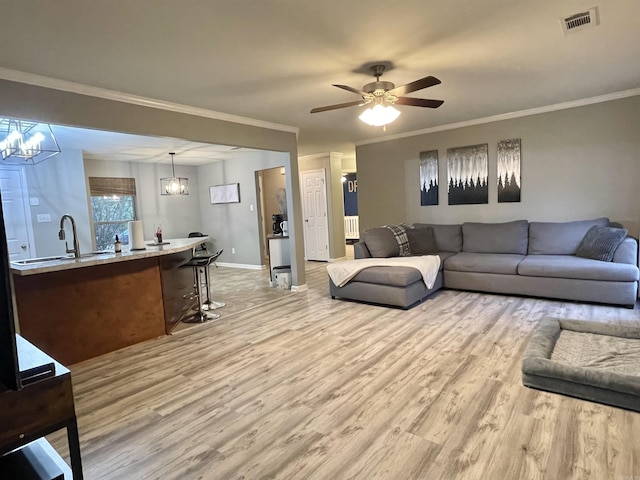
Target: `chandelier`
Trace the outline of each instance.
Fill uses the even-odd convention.
[[[0,156],[2,163],[23,165],[24,164],[35,165],[61,152],[50,125],[29,121],[6,118],[0,118]]]
[[[160,179],[161,185],[161,195],[189,195],[188,186],[188,179],[183,177],[176,177],[175,173],[174,158],[175,152],[170,152],[172,169],[172,177],[165,177]]]

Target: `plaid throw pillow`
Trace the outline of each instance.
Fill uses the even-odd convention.
[[[411,256],[411,251],[409,241],[405,228],[413,228],[411,227],[406,227],[403,225],[387,225],[386,228],[390,230],[394,235],[399,247],[399,256]]]

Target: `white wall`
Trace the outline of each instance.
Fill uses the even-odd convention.
[[[259,214],[257,206],[256,171],[288,165],[288,154],[279,152],[256,151],[234,152],[233,158],[198,167],[197,175],[200,192],[200,205],[202,232],[208,234],[213,240],[216,249],[225,251],[219,260],[224,263],[239,264],[258,268],[261,264],[259,229]],[[240,203],[211,205],[210,201],[209,186],[240,183]],[[289,210],[291,207],[291,196],[287,195]]]
[[[638,195],[640,184],[640,138],[637,131],[640,120],[640,96],[554,112],[359,146],[357,150],[358,194],[361,231],[374,226],[405,221],[412,222],[457,223],[468,221],[499,222],[520,219],[535,221],[560,221],[584,219],[605,216],[625,224],[632,234],[637,235],[640,218]],[[489,203],[482,205],[463,205],[449,206],[447,200],[447,148],[476,144],[489,143]],[[522,202],[497,204],[496,159],[497,140],[521,137]],[[419,151],[439,150],[439,176],[440,194],[438,206],[420,206],[419,175]]]
[[[88,252],[93,250],[92,241],[92,232],[89,221],[89,206],[87,202],[82,151],[67,150],[36,165],[24,167],[29,197],[38,197],[39,205],[30,207],[31,210],[35,249],[31,251],[32,256],[48,256],[65,254],[65,242],[58,239],[60,217],[65,214],[69,214],[75,219],[81,252]],[[66,221],[65,225],[66,237],[71,249],[72,247],[72,232],[70,222]],[[40,223],[36,222],[38,214],[49,214],[52,222]]]
[[[154,224],[161,223],[163,227],[163,238],[178,238],[187,237],[189,232],[200,231],[201,227],[198,171],[196,167],[176,165],[175,170],[177,176],[186,177],[189,181],[189,195],[183,196],[160,196],[160,178],[172,176],[171,164],[156,164],[133,162],[120,162],[100,160],[86,158],[84,164],[87,187],[89,177],[122,177],[135,178],[137,203],[137,218],[143,222],[145,239],[152,240],[154,235]]]

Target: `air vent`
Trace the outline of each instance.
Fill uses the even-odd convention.
[[[573,33],[597,26],[599,24],[598,11],[598,7],[594,7],[586,11],[577,13],[560,19],[561,25],[565,33]]]

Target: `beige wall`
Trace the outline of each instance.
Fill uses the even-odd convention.
[[[344,157],[342,158],[341,167],[343,173],[355,173],[357,169],[356,166],[356,160],[355,156],[347,156],[349,157]]]
[[[297,135],[293,132],[266,128],[137,105],[30,85],[0,79],[0,115],[41,121],[55,124],[84,127],[142,135],[172,137],[198,142],[238,146],[286,153],[288,157],[285,166],[290,173],[287,177],[287,191],[291,193],[288,203],[291,244],[295,253],[292,257],[292,286],[302,286],[305,282],[302,222],[297,157]]]
[[[535,221],[565,221],[605,216],[624,223],[633,235],[637,235],[640,212],[638,193],[640,185],[640,136],[637,129],[640,124],[640,96],[636,96],[582,107],[366,145],[357,146],[358,199],[361,231],[374,226],[405,221],[412,222],[457,223],[468,221],[499,222],[520,219]],[[448,206],[447,201],[447,148],[488,142],[489,150],[489,204]],[[498,139],[521,138],[522,202],[497,204],[496,165],[496,150]],[[419,177],[419,151],[439,150],[439,176],[440,194],[438,206],[420,206]]]
[[[281,168],[275,168],[271,169],[262,170],[263,185],[264,205],[265,218],[267,233],[272,233],[272,214],[285,213],[287,212],[281,212],[280,205],[277,198],[277,194],[279,190],[283,189],[286,191],[285,175],[281,174]]]
[[[346,244],[344,226],[344,202],[342,180],[342,154],[338,153],[332,152],[329,158],[330,169],[328,173],[330,189],[330,201],[329,205],[330,211],[330,221],[331,227],[330,232],[330,245],[333,245],[333,250],[330,248],[330,259],[334,260],[342,258],[346,256]]]

